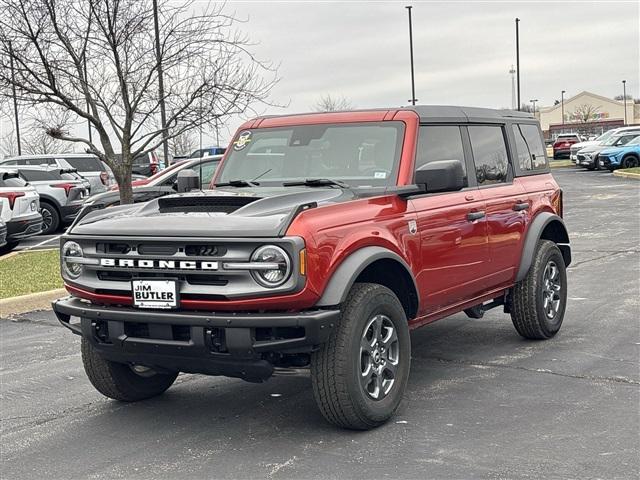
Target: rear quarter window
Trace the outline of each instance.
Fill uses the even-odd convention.
[[[80,172],[92,172],[103,171],[105,170],[100,160],[96,157],[77,157],[73,158],[64,158],[72,167],[76,169]]]
[[[537,125],[531,124],[514,124],[512,127],[515,139],[515,143],[518,165],[522,172],[546,171],[548,166],[545,154],[545,147]]]

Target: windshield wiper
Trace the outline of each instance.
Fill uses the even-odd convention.
[[[306,179],[302,181],[284,182],[283,186],[287,187],[292,186],[308,186],[312,187],[317,186],[337,186],[341,188],[349,188],[349,185],[344,182],[337,180],[318,178],[312,179]]]
[[[252,187],[259,186],[259,183],[256,183],[251,181],[241,180],[231,180],[231,181],[219,183],[214,184],[215,187],[223,187],[227,186],[238,187]]]

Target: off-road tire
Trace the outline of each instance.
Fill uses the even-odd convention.
[[[83,338],[81,346],[82,358],[85,371],[92,385],[102,394],[115,400],[126,402],[133,402],[143,400],[157,396],[165,392],[174,382],[178,373],[165,374],[161,373],[156,373],[150,376],[142,376],[134,372],[129,365],[109,361],[101,357],[94,349],[89,341]]]
[[[311,374],[314,397],[321,412],[327,421],[339,427],[358,430],[367,430],[383,424],[395,413],[403,397],[409,374],[411,348],[406,314],[399,300],[391,290],[378,284],[368,283],[355,283],[341,309],[342,314],[330,337],[311,358]],[[399,347],[399,358],[395,380],[387,395],[377,401],[369,397],[360,383],[361,367],[361,338],[367,324],[375,315],[383,315],[391,321],[397,335]]]
[[[512,290],[512,301],[511,316],[514,327],[521,336],[528,339],[548,339],[554,336],[559,330],[562,324],[566,307],[567,295],[567,289],[566,268],[561,251],[554,242],[546,240],[539,240],[532,264],[525,278],[514,286]],[[559,292],[560,304],[553,318],[549,318],[544,309],[545,290],[543,277],[547,266],[552,261],[557,267],[561,288]]]
[[[60,219],[60,215],[54,205],[50,204],[51,203],[41,201],[40,205],[43,217],[43,229],[40,234],[45,235],[53,234],[59,229],[61,221]],[[50,226],[45,226],[44,219],[45,215],[49,215],[51,220]]]

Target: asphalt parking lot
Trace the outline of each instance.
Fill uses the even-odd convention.
[[[563,328],[554,339],[544,342],[525,341],[517,335],[508,316],[494,310],[478,321],[457,315],[412,333],[413,355],[407,396],[394,420],[372,432],[340,431],[326,424],[314,404],[309,379],[277,377],[260,386],[232,379],[185,375],[162,397],[134,405],[106,400],[91,387],[82,370],[78,338],[56,324],[51,312],[36,312],[0,322],[2,478],[107,478],[395,478],[636,478],[640,469],[640,325],[637,317],[640,310],[640,183],[606,173],[559,169],[553,172],[565,191],[565,217],[571,236],[574,260],[569,270],[569,303]]]

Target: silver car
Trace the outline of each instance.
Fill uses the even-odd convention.
[[[15,248],[21,240],[40,233],[42,226],[42,217],[39,211],[39,195],[33,186],[29,186],[14,170],[0,169],[0,217],[6,226],[6,234],[5,245],[0,248],[0,253],[5,253]]]
[[[40,197],[40,206],[43,219],[43,234],[53,234],[62,226],[70,223],[74,220],[90,193],[90,187],[87,179],[74,179],[64,178],[59,170],[50,170],[45,167],[25,166],[15,168],[21,177],[36,189]]]
[[[0,163],[3,166],[9,165],[14,166],[45,166],[50,168],[69,169],[74,169],[91,183],[91,191],[95,194],[105,191],[115,182],[113,174],[107,165],[106,165],[95,156],[86,154],[57,154],[35,155],[25,155],[18,157],[7,158]]]

